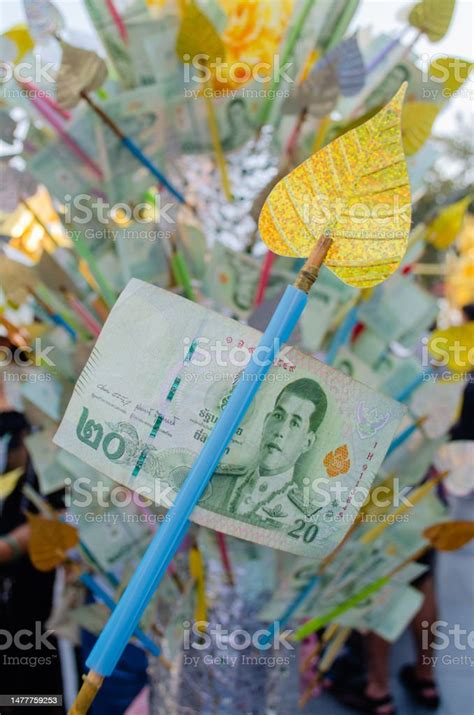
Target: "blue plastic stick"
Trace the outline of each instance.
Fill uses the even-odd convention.
[[[165,573],[189,526],[189,517],[208,484],[223,454],[278,353],[292,332],[307,303],[307,293],[293,286],[288,286],[270,322],[219,419],[206,441],[164,522],[157,531],[144,556],[87,660],[88,668],[103,677],[111,674],[137,625],[146,606]]]
[[[280,629],[285,627],[292,617],[319,582],[321,576],[313,576],[297,595],[287,608],[278,621],[274,621],[268,628],[268,634],[262,640],[262,644],[266,644],[272,641],[277,625]]]
[[[113,612],[116,607],[116,603],[112,598],[97,582],[90,573],[85,573],[81,575],[80,579],[89,590],[97,599],[101,601]],[[137,627],[134,631],[133,634],[152,655],[158,657],[161,652],[159,647],[143,632],[141,628]]]
[[[386,458],[394,451],[400,446],[417,430],[419,426],[419,422],[415,422],[409,426],[393,440],[386,454]]]
[[[423,372],[414,379],[414,380],[401,390],[399,394],[393,398],[401,402],[407,399],[417,388],[419,386],[424,382],[428,373]]]
[[[77,340],[77,334],[70,324],[57,313],[52,313],[50,317],[53,322],[60,327],[63,327],[66,331],[71,337],[74,342],[78,341]]]
[[[125,136],[121,138],[122,144],[136,157],[138,161],[148,168],[150,172],[180,203],[185,204],[186,202],[185,197],[176,189],[174,187],[151,161],[146,157],[138,146],[129,137]]]
[[[329,365],[333,365],[335,359],[338,351],[342,347],[348,342],[358,319],[358,305],[354,305],[347,313],[343,321],[334,335],[328,350],[325,361]]]
[[[155,165],[142,151],[138,145],[129,137],[124,135],[121,129],[113,120],[90,96],[87,92],[82,91],[81,96],[101,119],[114,133],[121,142],[140,163],[147,168],[150,172],[162,185],[166,187],[171,194],[177,198],[180,203],[186,204],[184,196],[172,185]]]

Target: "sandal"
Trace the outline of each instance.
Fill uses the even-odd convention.
[[[399,676],[402,683],[418,703],[423,705],[425,708],[434,710],[438,708],[440,703],[440,699],[439,694],[429,695],[423,692],[427,690],[432,690],[436,691],[436,684],[431,678],[419,678],[416,673],[415,669],[413,665],[405,665],[400,671]]]
[[[334,694],[341,703],[358,711],[364,713],[371,715],[395,715],[396,710],[392,695],[388,694],[379,698],[374,698],[367,695],[365,691],[366,685],[364,684],[360,687]]]

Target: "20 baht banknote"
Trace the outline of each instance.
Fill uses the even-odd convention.
[[[135,278],[131,280],[117,301],[80,377],[54,441],[106,476],[169,508],[223,409],[246,363],[258,344],[260,332]],[[278,356],[232,440],[191,518],[199,524],[242,538],[319,560],[332,551],[350,526],[378,470],[404,412],[403,406],[291,347],[282,346]],[[256,351],[255,359],[266,359]]]

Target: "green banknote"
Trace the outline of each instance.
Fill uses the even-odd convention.
[[[376,288],[370,300],[362,303],[359,310],[358,318],[373,331],[388,342],[395,340],[403,344],[413,344],[413,335],[419,336],[421,332],[427,330],[437,315],[438,310],[436,298],[430,294],[408,276],[395,275],[382,285]]]
[[[257,349],[259,332],[137,279],[131,280],[115,305],[79,379],[54,441],[94,468],[164,507],[170,506],[223,409],[249,357],[266,359]],[[248,540],[317,559],[331,552],[347,531],[361,503],[360,496],[372,483],[404,412],[403,406],[288,346],[282,346],[274,364],[225,453],[191,518],[197,523]]]

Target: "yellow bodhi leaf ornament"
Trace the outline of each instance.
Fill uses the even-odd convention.
[[[446,329],[436,330],[431,334],[428,346],[431,355],[441,368],[443,367],[453,372],[462,373],[467,373],[473,370],[474,366],[473,362],[474,358],[474,322],[473,321],[457,326],[452,326]]]
[[[346,284],[361,288],[374,286],[388,278],[397,268],[406,250],[411,218],[410,191],[401,135],[401,121],[402,105],[406,87],[406,82],[389,103],[366,122],[334,140],[300,165],[278,183],[267,198],[260,215],[259,228],[262,237],[269,249],[278,255],[305,257],[309,255],[316,241],[325,233],[334,240],[324,263]]]
[[[427,102],[408,102],[404,105],[402,115],[402,133],[403,145],[406,156],[411,156],[420,150],[431,134],[432,126],[439,111],[439,107],[433,103]]]
[[[55,518],[49,518],[28,513],[27,515],[29,524],[31,529],[31,535],[28,547],[29,555],[32,563],[38,570],[46,572],[53,569],[65,560],[67,551],[77,545],[79,541],[79,537],[77,529],[70,525],[62,522]]]
[[[450,26],[455,4],[455,0],[422,0],[411,8],[408,20],[411,25],[427,35],[428,39],[432,42],[439,42],[446,34]]]
[[[176,52],[179,58],[185,63],[191,62],[197,55],[205,53],[205,59],[208,66],[216,62],[218,58],[223,62],[225,58],[225,48],[222,39],[212,23],[204,13],[199,8],[193,0],[189,0],[184,4],[181,21],[176,42]]]
[[[425,237],[426,242],[430,243],[438,250],[444,250],[448,248],[458,235],[461,229],[466,211],[473,197],[468,196],[442,210],[434,220],[429,225]]]
[[[474,537],[474,521],[452,521],[434,525],[426,529],[423,534],[431,543],[434,548],[444,551],[450,551],[459,549],[471,541]]]

